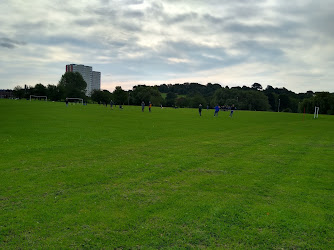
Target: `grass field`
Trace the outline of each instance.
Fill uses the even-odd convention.
[[[98,105],[87,106],[37,101],[0,100],[0,210],[0,248],[178,248],[257,248],[292,249],[296,248],[333,249],[334,229],[334,116],[321,115],[315,121],[312,115],[306,115],[303,121],[303,114],[237,111],[232,119],[227,112],[220,112],[218,117],[213,117],[213,110],[204,110],[201,118],[196,109],[161,109],[153,106],[151,113],[138,107],[125,106],[124,110],[106,108]]]

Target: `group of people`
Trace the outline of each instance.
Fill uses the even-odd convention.
[[[233,115],[234,110],[236,110],[236,106],[235,108],[234,104],[231,106],[220,106],[217,104],[214,108],[214,116],[218,116],[218,112],[221,110],[227,111],[225,110],[230,110],[230,114],[229,117],[232,117]],[[199,114],[201,117],[202,109],[203,109],[202,104],[199,104]],[[208,105],[207,108],[208,110]]]
[[[142,112],[144,112],[145,107],[145,103],[146,102],[142,101],[141,106],[142,108]],[[151,112],[152,104],[153,103],[149,102],[149,112]],[[162,106],[161,105],[161,107],[162,107]]]
[[[224,106],[226,105],[220,106],[217,104],[214,108],[214,116],[218,116],[219,111],[222,110],[224,111],[229,110],[230,112],[229,118],[230,117],[234,116],[233,115],[234,110],[236,110],[236,108],[234,105],[234,104],[231,106]],[[199,104],[199,114],[201,117],[203,107],[202,104]],[[142,112],[144,112],[145,107],[145,103],[143,100],[141,103]],[[110,104],[111,109],[113,109],[114,104],[112,100],[111,99]],[[151,112],[152,104],[149,100],[149,112]],[[66,105],[67,107],[68,105],[68,101],[67,97],[65,101]],[[106,103],[101,103],[104,104],[107,108],[108,104]],[[123,109],[122,105],[119,105],[119,108],[122,109]],[[209,105],[207,105],[207,110],[209,109]],[[161,104],[161,108],[163,108],[162,106]],[[99,104],[101,104],[100,102]]]

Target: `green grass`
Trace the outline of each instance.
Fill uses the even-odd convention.
[[[98,105],[71,105],[67,107],[62,103],[0,100],[0,210],[0,248],[7,248],[217,248],[275,248],[297,248],[328,249],[333,247],[334,229],[333,169],[334,155],[334,116],[320,115],[316,121],[311,115],[300,114],[238,111],[230,119],[227,112],[220,112],[218,117],[213,117],[213,110],[203,110],[200,118],[197,109],[173,109],[153,107],[151,112],[141,112],[141,108],[125,106],[124,110],[106,108]]]

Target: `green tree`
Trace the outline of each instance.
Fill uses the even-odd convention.
[[[39,83],[35,85],[33,93],[34,93],[34,95],[42,96],[46,96],[47,94],[47,89],[43,84]]]
[[[189,107],[196,108],[201,104],[204,106],[206,102],[205,98],[199,93],[196,94],[192,96],[194,97],[191,97],[189,103]]]
[[[57,86],[53,85],[51,85],[49,84],[46,89],[46,91],[48,98],[49,99],[53,101],[60,101],[62,97],[63,92],[62,94],[60,91],[60,90]]]
[[[269,110],[269,105],[267,96],[261,91],[257,91],[249,89],[241,88],[243,89],[230,89],[224,88],[222,89],[218,89],[214,94],[213,98],[211,102],[211,106],[220,105],[232,105],[232,104],[236,105],[238,109],[249,110],[260,110],[264,111]]]
[[[20,86],[19,85],[15,87],[13,91],[13,93],[14,97],[19,98],[19,99],[24,98],[25,94],[25,90]]]
[[[319,113],[322,114],[328,114],[333,115],[334,113],[334,93],[324,92],[316,92],[312,97],[304,99],[302,102],[300,106],[300,112],[304,112],[304,108],[306,113],[313,113],[315,108],[315,106],[319,107]]]
[[[188,107],[189,103],[189,100],[185,97],[178,97],[175,102],[175,105],[178,107],[185,108],[183,107]]]
[[[61,78],[57,86],[60,90],[60,91],[63,95],[62,98],[72,97],[79,98],[84,98],[86,97],[85,92],[87,85],[82,76],[79,72],[66,72]]]
[[[131,93],[132,104],[133,103],[139,106],[142,101],[143,101],[148,104],[150,101],[153,105],[158,106],[165,103],[164,102],[164,101],[159,90],[157,86],[151,87],[152,86],[139,85],[134,87],[132,92]]]
[[[291,102],[289,96],[286,94],[281,94],[278,96],[279,102],[279,110],[281,111],[285,111],[283,110],[290,109],[291,111]]]
[[[253,89],[258,90],[262,90],[262,85],[258,83],[254,83],[251,87]]]
[[[113,100],[114,103],[119,105],[123,105],[123,104],[127,103],[128,97],[128,96],[127,92],[122,89],[121,86],[116,86],[116,87],[112,94]]]
[[[172,92],[168,92],[170,93],[167,93],[165,100],[166,102],[166,106],[172,107],[175,106],[175,103],[177,96],[178,95]]]
[[[92,102],[93,101],[98,103],[107,104],[105,103],[109,104],[112,99],[112,93],[111,93],[107,90],[94,90],[91,95]]]

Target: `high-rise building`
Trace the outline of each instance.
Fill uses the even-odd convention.
[[[92,91],[95,90],[100,90],[101,80],[101,73],[96,71],[92,71]]]
[[[66,65],[66,72],[78,72],[80,73],[87,84],[86,93],[87,96],[91,96],[92,91],[95,90],[100,90],[101,82],[101,74],[100,72],[92,71],[92,67],[90,66],[81,65],[75,64],[68,64],[70,65]]]

